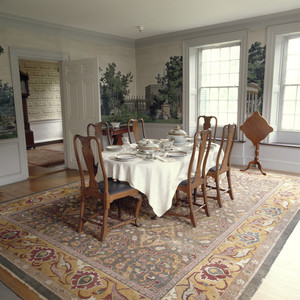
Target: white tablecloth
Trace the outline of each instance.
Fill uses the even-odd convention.
[[[140,157],[127,161],[118,161],[113,157],[120,152],[103,151],[102,153],[107,176],[123,181],[127,181],[132,186],[148,197],[148,201],[154,212],[158,217],[162,216],[165,212],[171,208],[173,197],[180,182],[187,179],[187,175],[191,152],[183,158],[178,158],[174,160],[166,162],[163,162],[157,159],[153,160],[147,160]],[[206,171],[207,171],[216,164],[216,159],[219,148],[219,145],[215,144],[210,151],[206,167]],[[97,179],[102,180],[101,175],[97,175]]]

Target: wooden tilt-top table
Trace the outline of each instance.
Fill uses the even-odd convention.
[[[255,111],[244,123],[244,124],[240,126],[240,128],[244,133],[246,136],[253,144],[256,147],[254,160],[249,162],[247,168],[240,171],[244,171],[249,169],[252,163],[253,164],[258,165],[259,169],[264,176],[267,173],[263,172],[261,164],[259,160],[259,144],[269,133],[273,131],[273,129],[267,122],[259,113],[260,112]]]

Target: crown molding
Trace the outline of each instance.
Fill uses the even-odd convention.
[[[102,43],[102,44],[116,46],[130,48],[135,48],[135,40],[112,35],[96,32],[63,25],[58,25],[53,23],[35,20],[28,18],[18,16],[0,12],[0,26],[7,27],[11,27],[15,28],[44,34],[65,36],[69,38],[74,39],[91,42]]]
[[[174,32],[172,33],[154,36],[153,37],[143,38],[136,40],[136,49],[154,46],[154,45],[170,43],[175,42],[181,42],[185,40],[192,39],[198,37],[205,36],[222,33],[239,30],[246,30],[258,28],[265,26],[265,27],[279,24],[290,23],[300,21],[300,8],[298,9],[292,10],[279,13],[250,18],[229,22],[200,27],[192,29]]]
[[[74,39],[105,44],[109,45],[136,49],[154,46],[155,45],[179,42],[197,37],[205,36],[225,32],[240,30],[252,29],[264,26],[269,26],[300,21],[300,8],[298,9],[292,10],[279,13],[239,20],[230,22],[222,23],[174,32],[168,34],[158,35],[151,37],[143,38],[134,40],[118,36],[101,33],[68,26],[54,24],[49,22],[39,21],[27,18],[0,12],[0,26],[17,28],[45,34],[59,35]]]

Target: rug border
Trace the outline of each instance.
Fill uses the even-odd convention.
[[[244,290],[241,294],[238,299],[243,300],[251,299],[262,283],[262,280],[266,277],[270,270],[273,264],[282,250],[291,234],[298,223],[300,219],[300,210],[298,210],[281,234],[275,245],[267,256],[255,275],[250,281]]]

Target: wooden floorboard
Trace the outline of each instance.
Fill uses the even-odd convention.
[[[3,202],[25,196],[31,194],[61,186],[80,180],[79,173],[77,170],[72,170],[63,168],[59,170],[48,170],[48,172],[42,172],[39,174],[36,172],[26,180],[11,184],[2,186],[0,188],[0,203]],[[46,169],[51,169],[50,167]]]

